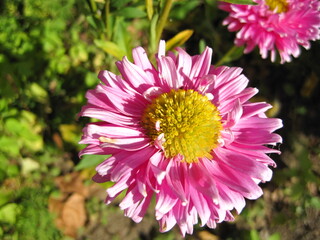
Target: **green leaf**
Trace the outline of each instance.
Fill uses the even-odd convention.
[[[48,95],[47,91],[38,84],[34,82],[30,84],[29,87],[27,94],[31,98],[35,99],[35,101],[42,103],[46,103],[48,100]]]
[[[176,1],[174,2],[174,6],[170,12],[170,18],[181,20],[183,21],[184,19],[188,18],[188,14],[199,5],[201,4],[201,1],[195,0],[190,0],[188,1]]]
[[[20,151],[19,145],[18,147],[17,142],[14,138],[6,137],[8,136],[4,136],[0,137],[0,150],[9,155],[9,156],[16,157],[20,155],[19,149]]]
[[[253,240],[260,240],[259,234],[258,234],[257,230],[254,229],[250,231],[250,239]]]
[[[201,39],[199,42],[199,52],[203,52],[204,51],[206,47],[206,43],[204,39]]]
[[[0,111],[1,113],[7,110],[9,103],[8,105],[9,101],[5,98],[1,98],[3,99],[0,99]]]
[[[94,28],[94,29],[98,29],[97,25],[93,16],[86,16],[86,19],[90,26]]]
[[[73,61],[73,64],[76,66],[80,64],[80,62],[86,62],[88,59],[88,54],[86,45],[82,44],[77,44],[73,46],[72,46],[70,50],[70,55]]]
[[[152,18],[154,9],[153,11],[153,0],[145,0],[146,9],[148,18],[150,21]]]
[[[149,48],[150,56],[153,56],[155,53],[157,49],[157,45],[158,43],[156,41],[156,28],[159,16],[158,14],[154,14],[153,17],[150,22],[150,43]]]
[[[112,155],[86,155],[82,157],[80,162],[79,162],[75,168],[75,170],[80,170],[88,168],[95,167],[99,164],[103,162],[103,161],[111,156]]]
[[[98,78],[96,73],[91,72],[87,72],[85,78],[85,80],[86,86],[91,88],[92,87],[98,84],[99,82]]]
[[[19,212],[19,216],[15,225],[16,231],[19,235],[17,239],[21,240],[40,239],[62,239],[59,232],[55,227],[53,220],[53,216],[51,214],[48,210],[48,196],[43,188],[30,188],[24,187],[20,192]]]
[[[173,1],[174,0],[167,0],[162,2],[164,2],[164,3],[163,7],[159,16],[159,19],[157,23],[156,30],[156,44],[158,44],[158,41],[159,43],[165,26],[168,20],[170,11],[172,7]]]
[[[271,235],[268,239],[269,240],[281,240],[281,235],[279,233],[275,233]]]
[[[9,165],[6,170],[7,174],[8,177],[11,178],[18,176],[20,174],[19,167],[16,165]]]
[[[4,222],[11,223],[9,224],[14,224],[16,221],[17,216],[19,208],[19,206],[15,203],[9,203],[0,208],[0,220]]]
[[[128,26],[125,21],[124,18],[120,17],[118,17],[115,22],[114,27],[115,30],[113,36],[113,42],[116,42],[120,49],[123,49],[125,53],[125,57],[126,55],[131,62],[132,59],[132,54],[131,39],[128,35]]]
[[[186,42],[192,35],[193,34],[193,30],[184,30],[175,35],[174,37],[167,41],[166,46],[166,50],[168,51],[174,49],[176,47],[180,46]]]
[[[98,31],[98,32],[103,30],[104,26],[104,24],[99,15],[95,15],[93,16],[86,16],[86,19],[90,26],[97,31]]]
[[[68,55],[64,55],[62,56],[58,59],[57,60],[56,65],[56,69],[58,73],[62,74],[66,74],[69,70],[71,66],[71,60],[69,56]]]
[[[0,192],[0,206],[2,206],[10,201],[11,197],[11,194],[8,192]]]
[[[320,198],[318,197],[312,197],[310,201],[310,205],[313,207],[318,208],[316,209],[320,209]]]
[[[5,141],[9,145],[4,146],[10,146],[11,151],[15,147],[25,148],[32,152],[40,151],[43,147],[43,140],[41,135],[42,127],[36,120],[36,115],[28,111],[21,111],[21,114],[19,118],[8,118],[5,122],[4,126],[6,131],[10,137],[8,140],[4,135],[2,140],[0,138],[0,142]],[[13,153],[15,152],[10,152]]]
[[[59,127],[59,131],[61,132],[63,140],[70,143],[74,144],[78,142],[80,138],[81,130],[77,125],[73,124],[61,124]]]
[[[235,4],[248,5],[256,5],[258,4],[252,1],[254,0],[219,0],[221,1]]]
[[[99,40],[95,39],[94,42],[96,46],[100,48],[107,53],[115,57],[119,60],[121,60],[125,55],[125,51],[119,47],[116,43],[109,41]]]
[[[146,17],[146,12],[136,7],[128,7],[121,9],[113,13],[116,15],[121,16],[122,16],[129,19],[132,18],[141,18]]]
[[[239,59],[243,54],[244,47],[242,46],[240,47],[234,46],[215,64],[215,66],[219,66],[233,61]]]
[[[114,7],[118,9],[123,8],[124,8],[127,3],[131,2],[131,0],[115,0],[111,1],[112,8],[113,7]]]
[[[24,158],[23,160],[22,158],[21,165],[21,169],[22,167],[21,171],[22,175],[26,176],[31,173],[31,172],[40,168],[40,164],[36,161],[30,158]]]
[[[0,169],[0,185],[7,177],[7,176],[6,172],[3,167],[1,168]],[[0,198],[0,202],[1,204],[1,200]]]

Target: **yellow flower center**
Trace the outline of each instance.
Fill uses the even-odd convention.
[[[146,108],[142,117],[142,125],[149,137],[155,141],[161,136],[164,137],[162,145],[166,158],[172,158],[179,155],[183,157],[183,161],[190,163],[198,162],[198,158],[206,157],[212,159],[211,151],[217,146],[218,140],[222,126],[220,114],[216,106],[212,104],[208,97],[200,94],[193,90],[172,90],[168,93],[164,93],[155,98]]]
[[[286,12],[288,9],[288,4],[286,0],[265,0],[267,5],[268,5],[271,11],[277,10],[275,11],[278,13]]]

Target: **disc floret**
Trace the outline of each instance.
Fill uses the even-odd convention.
[[[161,94],[148,105],[144,112],[142,119],[142,126],[146,131],[148,136],[154,141],[160,137],[158,136],[163,136],[164,140],[162,144],[165,156],[171,158],[180,155],[185,162],[190,163],[197,162],[199,158],[205,157],[212,160],[211,152],[217,145],[222,127],[220,114],[216,106],[210,101],[208,97],[193,90],[180,90],[171,90],[170,92]]]
[[[288,4],[286,0],[266,0],[266,3],[273,12],[275,9],[277,13],[280,13],[287,12],[288,8]]]

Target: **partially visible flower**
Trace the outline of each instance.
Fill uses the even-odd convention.
[[[282,141],[280,136],[272,132],[282,126],[282,120],[266,117],[265,111],[272,106],[263,102],[249,102],[248,100],[258,92],[256,88],[246,88],[249,80],[241,73],[242,69],[233,67],[211,67],[211,49],[207,47],[201,55],[191,56],[178,47],[176,56],[171,52],[165,55],[165,42],[161,41],[157,58],[157,68],[151,64],[145,51],[140,47],[133,49],[134,64],[126,58],[116,63],[121,75],[116,75],[108,71],[100,72],[99,77],[102,82],[93,90],[89,90],[86,95],[88,102],[79,115],[100,119],[102,122],[90,123],[84,128],[81,144],[89,144],[80,154],[113,154],[96,168],[97,173],[92,179],[97,182],[113,181],[114,185],[107,190],[106,205],[114,200],[121,192],[127,191],[119,206],[126,214],[136,222],[141,221],[153,197],[155,197],[155,216],[160,225],[160,231],[167,231],[177,224],[180,228],[182,234],[192,234],[194,225],[201,219],[201,224],[214,228],[218,222],[234,220],[230,210],[236,209],[239,214],[245,205],[245,198],[256,199],[262,195],[262,191],[258,184],[270,180],[273,172],[267,167],[276,165],[269,155],[280,151],[266,146],[273,146]]]
[[[227,25],[230,32],[238,31],[236,35],[235,45],[239,46],[246,45],[244,52],[249,53],[258,45],[262,58],[267,58],[270,51],[271,55],[271,61],[275,62],[277,50],[281,58],[281,63],[291,62],[291,55],[298,58],[301,50],[300,45],[309,50],[310,46],[310,41],[320,40],[320,0],[254,0],[258,5],[240,5],[225,3],[220,3],[220,8],[230,13],[228,17],[223,21],[223,25]]]

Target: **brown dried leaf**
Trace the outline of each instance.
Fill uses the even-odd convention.
[[[56,218],[55,223],[57,228],[64,232],[65,235],[72,237],[76,237],[78,229],[84,226],[87,218],[86,214],[85,205],[85,197],[82,195],[74,192],[71,196],[64,200],[63,198],[55,199],[57,198],[49,198],[49,211],[55,214]]]
[[[217,236],[207,231],[200,231],[198,234],[200,240],[218,240],[221,239]]]
[[[60,199],[50,197],[49,199],[48,208],[49,206],[49,211],[55,215],[56,216],[55,220],[55,224],[57,228],[63,231],[63,228],[64,224],[61,215],[64,206],[64,202],[63,198],[58,198]]]
[[[59,188],[62,193],[77,193],[85,197],[88,196],[88,189],[84,186],[83,181],[83,180],[78,172],[73,172],[73,173],[63,176],[57,177],[55,180],[55,181]]]
[[[54,133],[52,136],[52,138],[54,142],[59,149],[63,149],[64,145],[63,146],[63,141],[61,137],[58,133]]]
[[[85,223],[87,218],[85,208],[85,200],[84,196],[77,193],[73,193],[68,199],[64,205],[61,215],[61,218],[64,225],[62,227],[64,231],[65,234],[72,237],[75,237],[79,228],[84,226]]]
[[[50,197],[49,200],[48,204],[49,210],[50,212],[55,213],[58,218],[60,215],[59,213],[61,212],[63,207],[64,203],[63,199],[59,199]]]

